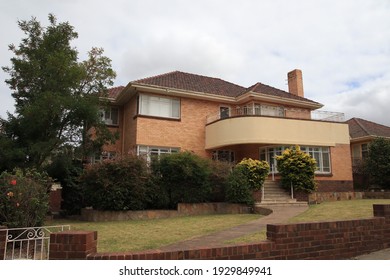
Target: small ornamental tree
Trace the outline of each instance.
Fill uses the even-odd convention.
[[[314,180],[314,175],[317,168],[315,159],[308,154],[300,150],[300,146],[295,146],[285,150],[282,155],[276,157],[277,163],[277,168],[281,176],[281,185],[287,189],[290,189],[292,184],[294,190],[299,190],[307,192],[313,192],[316,188],[316,184]]]
[[[239,163],[238,163],[229,177],[229,183],[226,192],[226,197],[227,201],[235,203],[243,203],[249,205],[254,205],[253,192],[261,189],[265,179],[268,175],[269,171],[269,165],[266,161],[262,161],[250,159],[244,159]]]
[[[16,228],[42,226],[47,213],[49,209],[48,204],[49,197],[48,190],[51,185],[51,180],[46,173],[39,173],[34,170],[28,170],[23,173],[20,169],[16,169],[13,173],[3,172],[0,176],[0,223],[10,228]]]
[[[251,187],[251,190],[255,191],[260,190],[265,180],[269,173],[270,166],[269,166],[268,162],[264,161],[254,160],[250,158],[245,158],[237,165],[245,167],[245,172],[248,178],[249,183]]]

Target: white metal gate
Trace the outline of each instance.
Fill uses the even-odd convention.
[[[1,231],[5,232],[4,260],[26,259],[39,260],[45,260],[49,259],[49,251],[50,233],[63,231],[70,230],[70,225],[62,225],[58,226],[36,227],[21,228],[1,229],[0,230]]]

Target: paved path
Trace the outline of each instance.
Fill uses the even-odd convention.
[[[168,251],[185,250],[206,247],[215,247],[226,246],[225,241],[237,238],[246,235],[259,232],[265,229],[267,224],[284,223],[290,218],[295,216],[307,210],[307,206],[276,206],[272,208],[273,212],[271,214],[245,224],[241,225],[208,235],[198,237],[169,245],[159,248],[162,251]]]

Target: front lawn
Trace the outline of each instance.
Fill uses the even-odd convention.
[[[238,215],[209,215],[182,217],[176,218],[131,221],[109,222],[84,222],[65,220],[55,220],[47,223],[51,225],[66,224],[71,225],[71,230],[89,230],[98,231],[98,252],[111,252],[140,251],[150,249],[155,249],[170,244],[195,237],[205,235],[239,225],[260,218],[260,215],[246,214],[240,214]]]

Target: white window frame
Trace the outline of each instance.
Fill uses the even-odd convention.
[[[96,154],[92,157],[92,160],[91,160],[93,164],[96,163],[101,162],[105,160],[111,160],[115,158],[117,154],[116,152],[110,151],[103,151],[103,152]]]
[[[111,125],[118,126],[119,124],[119,108],[115,107],[109,107],[107,108],[101,108],[100,111],[100,115],[103,122],[107,125]],[[116,117],[114,117],[114,116],[114,111],[116,115]]]
[[[181,119],[181,100],[178,98],[145,94],[139,94],[138,101],[138,115],[157,117],[175,119]]]
[[[212,152],[212,158],[213,160],[224,161],[231,163],[234,163],[235,161],[235,155],[234,151],[228,150],[215,150],[213,151]],[[227,154],[227,159],[226,157]]]
[[[310,155],[311,157],[316,159],[317,167],[315,174],[331,174],[332,170],[330,147],[308,146],[300,146],[300,150]],[[265,160],[269,163],[271,168],[274,166],[274,171],[278,174],[277,167],[277,162],[275,156],[281,155],[285,150],[290,148],[290,146],[272,146],[268,147],[261,147],[259,152],[259,156],[260,160]],[[330,165],[326,167],[326,161]],[[327,155],[327,158],[324,157]]]
[[[156,155],[158,159],[161,155],[168,154],[176,153],[180,152],[180,148],[174,147],[151,146],[143,145],[137,145],[137,156],[145,157],[146,161],[150,163],[153,157],[153,155]]]

